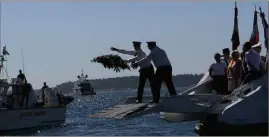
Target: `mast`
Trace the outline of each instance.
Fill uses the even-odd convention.
[[[4,66],[3,67],[4,63],[3,65],[4,57],[1,52],[2,51],[1,46],[2,48],[2,0],[0,0],[0,59],[1,63],[0,66],[1,64],[0,69],[0,78],[2,78],[2,74],[4,74],[2,71],[2,70]]]
[[[2,8],[2,0],[0,0],[0,80],[1,78],[5,79],[10,79],[9,78],[7,71],[7,59],[5,59],[5,56],[9,55],[9,54],[6,49],[6,44],[3,48],[3,51],[2,48],[2,11],[3,13]],[[5,69],[4,62],[6,62],[6,67]],[[6,78],[4,76],[4,74],[6,74]]]

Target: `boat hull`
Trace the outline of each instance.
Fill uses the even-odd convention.
[[[85,92],[81,93],[81,95],[96,95],[96,93],[94,92]]]
[[[268,136],[268,123],[246,124],[248,125],[235,125],[218,122],[199,122],[195,127],[195,131],[198,135],[203,136]]]
[[[65,123],[66,111],[66,107],[55,107],[53,108],[39,108],[19,109],[21,108],[15,109],[0,109],[0,122],[1,120],[0,127],[0,132],[3,132],[13,130],[17,130],[21,129],[38,127],[43,126],[48,126],[57,125]]]

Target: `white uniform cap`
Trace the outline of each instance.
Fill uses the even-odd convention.
[[[261,47],[262,44],[260,43],[258,43],[254,45],[253,44],[252,48]]]

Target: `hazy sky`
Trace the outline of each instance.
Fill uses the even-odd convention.
[[[128,70],[120,73],[105,69],[99,64],[89,62],[91,59],[99,55],[113,53],[109,50],[111,46],[127,49],[132,49],[132,40],[138,40],[143,42],[143,48],[145,52],[149,53],[145,41],[150,40],[155,40],[160,47],[166,50],[173,67],[173,74],[188,73],[202,73],[206,71],[213,60],[213,54],[216,52],[221,52],[221,49],[227,47],[231,48],[231,37],[233,28],[234,2],[4,2],[2,5],[2,45],[6,44],[11,56],[8,57],[8,71],[10,77],[17,77],[18,70],[22,68],[21,49],[21,45],[23,46],[26,76],[28,81],[32,83],[34,88],[40,88],[45,80],[49,86],[54,86],[63,82],[76,80],[76,76],[81,72],[82,67],[91,79],[108,77],[112,77],[134,75],[138,75],[137,70],[129,71]],[[261,6],[268,17],[268,2],[238,2],[239,14],[239,30],[241,44],[249,39],[252,29],[254,5],[256,4]],[[263,34],[263,30],[260,17],[258,19],[261,42],[264,43]],[[132,56],[121,56],[128,59]]]

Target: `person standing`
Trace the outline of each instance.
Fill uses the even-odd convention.
[[[264,67],[262,63],[260,54],[256,52],[252,47],[251,49],[250,43],[249,45],[245,45],[245,46],[249,46],[244,48],[248,49],[245,54],[245,60],[244,60],[247,66],[247,74],[242,84],[245,84],[253,80],[255,80],[262,76],[264,68],[262,67]],[[255,46],[254,44],[253,46]]]
[[[140,67],[139,74],[139,82],[137,94],[137,98],[136,103],[141,103],[143,99],[143,94],[146,81],[148,78],[151,88],[151,90],[153,99],[155,98],[155,94],[153,91],[152,85],[153,81],[154,73],[154,68],[150,61],[147,61],[142,63],[138,66]],[[133,45],[134,51],[127,51],[122,49],[118,49],[113,47],[111,49],[112,51],[116,51],[123,54],[126,54],[134,56],[135,57],[128,60],[123,60],[127,63],[131,63],[139,60],[145,57],[146,57],[146,53],[141,49],[141,42],[135,41],[133,41]]]
[[[25,83],[26,79],[25,75],[22,73],[22,70],[19,70],[19,74],[18,74],[17,78],[21,80],[21,83]]]
[[[43,84],[42,90],[41,88],[42,92],[42,102],[45,103],[45,89],[49,88],[46,83],[45,81]]]
[[[213,90],[215,90],[219,93],[217,94],[227,94],[228,92],[228,88],[226,84],[227,82],[227,67],[225,63],[221,61],[221,55],[218,53],[217,52],[214,56],[216,62],[211,65],[209,69],[209,74],[213,79]]]
[[[162,82],[164,81],[167,87],[171,97],[177,95],[176,92],[174,85],[172,81],[172,67],[170,62],[165,51],[157,46],[155,41],[150,41],[148,42],[147,42],[150,53],[144,58],[134,63],[132,63],[132,66],[135,67],[144,63],[152,60],[154,65],[156,68],[157,69],[155,74],[154,77],[154,81],[153,88],[154,86],[154,91],[156,94],[156,95],[152,103],[159,103],[160,95],[160,91]]]
[[[230,56],[230,52],[229,48],[224,48],[222,51],[223,56],[221,57],[221,61],[226,64],[227,69],[232,60],[232,57]],[[225,80],[226,82],[226,87],[228,87],[229,86],[228,77],[226,77],[227,80]]]
[[[221,56],[221,61],[225,63],[227,67],[229,67],[227,66],[231,63],[230,62],[232,59],[230,55],[230,51],[229,48],[225,48],[222,50],[223,56],[222,58]]]
[[[229,66],[228,67],[228,80],[230,80],[231,81],[228,86],[230,88],[228,88],[230,93],[235,89],[240,86],[241,81],[242,67],[242,62],[240,58],[240,54],[238,50],[234,50],[232,53],[232,60]]]
[[[31,90],[31,86],[26,80],[25,83],[22,87],[23,89],[22,90],[21,107],[23,107],[24,106],[24,102],[25,102],[25,108],[28,108],[29,96],[29,94]]]
[[[247,51],[251,49],[251,44],[248,40],[247,42],[245,42],[242,46],[241,61],[242,59],[242,71],[243,69],[241,76],[241,84],[243,84],[243,82],[246,76],[248,71],[247,64],[245,60],[245,55]]]

